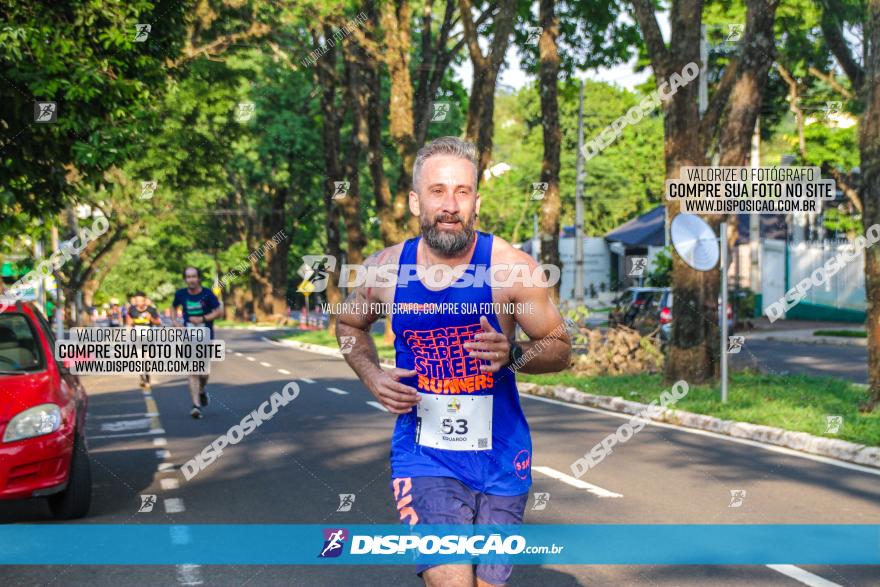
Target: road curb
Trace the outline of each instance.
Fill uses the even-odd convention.
[[[880,447],[872,447],[842,440],[816,436],[808,433],[791,431],[775,427],[721,419],[710,416],[672,409],[656,410],[650,419],[688,428],[693,428],[778,446],[871,467],[880,468]],[[543,386],[532,383],[518,382],[517,386],[521,392],[541,397],[548,397],[571,403],[590,406],[607,410],[636,415],[650,405],[626,400],[618,396],[599,396],[583,392],[573,387],[557,386]]]
[[[880,469],[880,447],[871,447],[842,440],[816,436],[808,433],[791,431],[775,427],[721,419],[710,416],[672,409],[658,410],[653,408],[648,414],[655,413],[651,419],[678,426],[697,429],[782,447]],[[618,396],[599,396],[580,391],[573,387],[557,386],[543,386],[533,383],[517,382],[518,389],[522,392],[541,397],[548,397],[575,404],[586,405],[607,410],[635,415],[650,407],[649,405],[624,399]],[[278,342],[299,350],[342,358],[342,354],[338,349],[312,344],[280,339]],[[395,367],[393,363],[381,360],[382,366]]]
[[[334,357],[342,359],[343,356],[340,350],[325,346],[283,339],[279,339],[277,342],[296,349]],[[395,367],[394,363],[384,359],[380,359],[380,364],[389,367]]]
[[[819,337],[805,338],[790,336],[780,336],[776,335],[762,336],[753,336],[745,335],[746,345],[749,340],[758,341],[764,340],[769,341],[790,343],[818,345],[845,346],[852,346],[867,347],[867,339],[840,337],[827,337],[821,336]]]

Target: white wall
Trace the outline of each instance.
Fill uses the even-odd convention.
[[[610,253],[603,237],[584,237],[584,284],[585,292],[584,297],[588,298],[590,294],[590,285],[593,285],[597,293],[600,291],[600,284],[604,283],[606,292],[609,288],[610,276]],[[561,238],[559,242],[560,256],[563,266],[560,291],[560,296],[562,300],[574,298],[573,292],[575,283],[575,271],[574,252],[575,238]]]

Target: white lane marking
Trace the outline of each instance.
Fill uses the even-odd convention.
[[[200,565],[188,564],[177,565],[177,580],[180,585],[193,586],[202,585],[203,583],[202,577],[200,569]]]
[[[149,436],[157,434],[163,434],[165,433],[164,429],[159,428],[157,429],[152,429],[148,431],[144,432],[132,433],[128,433],[108,435],[88,435],[89,440],[99,439],[114,438],[124,438],[142,436]]]
[[[306,383],[314,384],[315,382],[315,381],[309,378],[303,377],[299,378]]]
[[[777,564],[768,564],[767,567],[782,574],[811,587],[842,587],[838,584],[827,580],[798,567],[793,565]]]
[[[158,464],[158,469],[157,467],[158,472],[173,472],[176,466],[172,463],[164,462]]]
[[[235,352],[234,355],[239,357],[243,356],[242,353],[238,352]]]
[[[123,418],[140,418],[158,416],[158,413],[147,412],[149,413],[135,413],[125,414],[103,415],[96,415],[88,414],[89,419],[100,419]]]
[[[266,362],[260,362],[260,365],[266,367],[271,367],[271,364],[270,364]]]
[[[165,512],[171,514],[176,513],[180,513],[185,511],[185,507],[182,498],[168,498],[163,500]]]
[[[248,357],[245,358],[249,361],[253,361],[252,362],[256,360],[252,357],[248,356]]]
[[[156,450],[155,454],[158,459],[165,460],[169,459],[171,455],[170,451],[169,451],[165,449],[160,449],[162,450]]]
[[[349,393],[347,391],[333,387],[328,387],[327,389],[332,392],[337,394],[344,395]]]
[[[278,369],[277,371],[282,374],[289,375],[291,374],[290,371],[289,371],[285,369]]]
[[[173,490],[179,488],[179,481],[175,478],[161,478],[160,481],[160,485],[163,490]]]
[[[367,401],[366,403],[382,411],[386,412],[390,411],[381,404],[381,403],[374,401]]]
[[[806,459],[843,468],[880,476],[880,469],[871,468],[856,464],[837,460],[827,457],[805,453],[779,446],[765,444],[760,442],[730,436],[693,428],[683,427],[656,421],[648,420],[647,425],[670,429],[692,434],[704,436],[755,447],[782,454]],[[592,412],[627,420],[634,418],[632,414],[619,413],[577,404],[573,404],[550,398],[538,397],[527,394],[521,392],[520,397]]]
[[[579,489],[585,489],[590,493],[602,498],[622,498],[623,495],[586,482],[546,466],[533,466],[532,470],[543,474]]]
[[[141,429],[150,427],[151,422],[150,418],[141,418],[139,419],[118,421],[101,424],[101,432],[122,432]]]
[[[154,438],[153,441],[153,445],[156,446],[167,446],[167,439],[163,438]]]

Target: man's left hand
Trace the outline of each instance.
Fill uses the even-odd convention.
[[[471,351],[469,356],[489,361],[490,365],[480,365],[481,372],[497,372],[509,362],[510,343],[504,334],[495,330],[490,324],[486,316],[481,316],[480,323],[483,331],[474,335],[474,342],[465,343],[464,347]]]

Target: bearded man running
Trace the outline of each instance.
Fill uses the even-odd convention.
[[[570,365],[571,343],[561,315],[550,299],[547,279],[536,261],[501,238],[473,229],[480,209],[475,146],[454,137],[442,137],[421,148],[413,166],[413,191],[409,195],[409,210],[420,219],[421,235],[380,251],[366,261],[368,276],[377,274],[368,266],[397,265],[397,279],[391,283],[369,283],[352,291],[338,319],[337,338],[354,337],[353,349],[343,356],[369,390],[390,412],[398,414],[391,445],[392,489],[401,520],[410,524],[521,524],[531,482],[532,445],[528,425],[519,401],[514,372],[539,373],[558,371]],[[428,586],[462,587],[506,584],[513,566],[500,564],[455,565],[418,565],[417,572]],[[382,369],[369,330],[380,316],[380,305],[392,308],[392,327],[395,337],[396,369]],[[514,340],[517,324],[531,340],[517,344]]]

